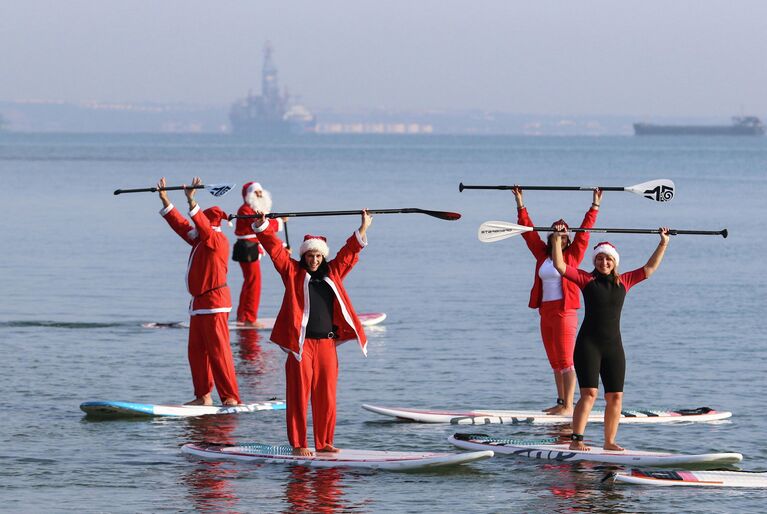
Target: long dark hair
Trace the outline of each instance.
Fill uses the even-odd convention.
[[[546,247],[547,255],[550,259],[552,256],[553,246],[551,241],[554,235],[559,235],[559,232],[552,232],[548,237]],[[570,237],[567,235],[567,243],[562,248],[562,252],[569,247],[571,243]]]

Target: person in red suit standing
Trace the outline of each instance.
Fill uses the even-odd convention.
[[[236,323],[241,326],[247,326],[262,327],[258,320],[258,313],[261,291],[261,280],[260,259],[265,253],[252,229],[252,218],[237,218],[235,233],[237,240],[234,246],[232,256],[233,260],[239,263],[243,274],[243,284],[239,298]],[[257,211],[267,213],[271,212],[272,202],[270,193],[262,188],[261,184],[257,182],[247,182],[242,189],[243,203],[237,211],[237,215],[252,215]],[[270,219],[269,223],[274,231],[281,231],[284,225],[284,220],[278,219]]]
[[[196,189],[188,188],[184,190],[189,205],[189,214],[194,224],[190,224],[169,200],[165,190],[166,182],[164,176],[157,184],[163,208],[160,213],[176,233],[192,247],[188,262],[186,278],[187,288],[192,297],[189,308],[190,322],[188,345],[188,357],[193,381],[195,398],[186,404],[193,405],[213,405],[211,395],[214,383],[223,405],[236,405],[241,403],[230,345],[228,319],[231,308],[231,296],[226,281],[229,252],[229,242],[221,230],[221,220],[226,219],[228,215],[216,205],[203,211],[194,198]],[[202,185],[200,177],[194,177],[192,186]]]
[[[366,232],[372,221],[372,216],[364,209],[359,229],[350,237],[332,260],[328,261],[329,250],[326,239],[321,236],[306,235],[300,249],[300,260],[292,259],[261,212],[257,212],[253,228],[272,261],[285,286],[285,293],[270,339],[288,353],[286,361],[287,433],[294,455],[312,456],[307,439],[307,409],[311,397],[315,449],[319,452],[337,452],[334,442],[336,414],[336,389],[338,373],[338,362],[336,346],[349,340],[356,339],[365,354],[367,341],[365,333],[342,282],[358,261],[360,252],[367,244]]]

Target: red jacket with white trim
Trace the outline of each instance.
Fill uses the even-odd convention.
[[[235,232],[237,239],[242,239],[247,241],[258,242],[256,234],[252,229],[253,219],[251,218],[237,218]],[[255,211],[246,203],[243,203],[237,212],[237,215],[254,215]],[[270,227],[276,232],[282,230],[283,221],[279,219],[268,219]],[[261,244],[258,249],[261,256],[265,255],[265,250]]]
[[[543,295],[543,285],[539,274],[539,270],[544,261],[548,258],[547,249],[547,244],[536,231],[529,231],[521,234],[536,260],[534,283],[531,291],[529,304],[529,308],[540,308]],[[576,232],[571,243],[562,253],[566,264],[577,268],[583,259],[589,243],[589,232]],[[564,309],[580,309],[580,298],[579,289],[572,281],[564,280],[562,282]],[[592,228],[597,220],[598,209],[590,208],[585,215],[579,228]],[[524,207],[518,210],[518,224],[526,226],[535,226],[529,216],[527,209]]]
[[[270,341],[292,353],[300,362],[309,314],[309,302],[308,287],[310,276],[298,260],[292,259],[269,224],[265,223],[259,227],[253,227],[261,243],[270,257],[285,286],[283,301],[270,337]],[[333,321],[338,328],[336,345],[356,338],[365,356],[367,340],[365,332],[343,285],[343,280],[358,261],[360,251],[367,245],[367,241],[362,239],[357,230],[338,252],[334,259],[328,261],[329,272],[325,280],[331,287],[335,295]]]
[[[218,227],[212,227],[209,220],[198,205],[190,212],[194,227],[183,217],[172,204],[160,212],[174,231],[192,247],[188,262],[186,277],[187,290],[193,297],[190,303],[190,315],[207,314],[231,311],[232,307],[230,292],[226,282],[228,268],[229,246],[228,240]]]

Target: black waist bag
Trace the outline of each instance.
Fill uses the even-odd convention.
[[[260,259],[259,245],[257,242],[253,242],[242,239],[238,239],[234,245],[232,256],[232,260],[238,262],[254,262]]]

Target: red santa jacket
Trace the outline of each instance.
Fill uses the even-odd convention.
[[[283,301],[270,337],[270,341],[291,352],[300,362],[309,315],[309,297],[308,290],[310,276],[298,260],[292,259],[268,223],[264,222],[260,227],[253,227],[261,243],[270,257],[285,286]],[[358,261],[360,251],[368,244],[357,231],[346,242],[334,258],[328,262],[329,272],[325,280],[331,287],[335,295],[333,321],[338,327],[337,345],[355,338],[366,356],[366,335],[343,285],[343,280]]]
[[[213,227],[208,219],[198,205],[190,212],[194,227],[171,204],[160,212],[174,231],[192,247],[188,262],[186,277],[187,290],[193,297],[190,303],[189,311],[190,315],[208,314],[231,311],[232,307],[230,292],[226,282],[228,266],[229,246],[228,240],[218,227]]]
[[[539,270],[544,261],[548,258],[546,243],[537,232],[531,231],[521,234],[536,260],[533,286],[531,291],[529,304],[529,308],[539,308],[542,302],[543,290],[542,281],[539,276]],[[562,252],[566,264],[577,268],[583,259],[589,243],[589,232],[578,232],[572,239],[571,244]],[[564,309],[580,309],[580,296],[579,289],[572,281],[562,280]],[[589,208],[579,228],[590,228],[594,226],[598,213],[597,209]],[[534,226],[525,207],[518,209],[518,224],[528,226]]]
[[[237,218],[235,232],[237,239],[244,239],[242,240],[257,242],[257,237],[252,228],[253,220],[252,218]],[[282,220],[278,218],[276,219],[268,219],[269,224],[271,229],[276,232],[282,230],[283,224]],[[237,210],[237,215],[254,215],[255,211],[246,203],[243,203],[241,207]],[[265,250],[261,244],[258,249],[261,256],[265,255]]]

